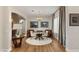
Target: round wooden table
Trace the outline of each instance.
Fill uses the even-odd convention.
[[[43,40],[42,33],[38,33],[37,35],[36,33],[36,38],[35,39]]]

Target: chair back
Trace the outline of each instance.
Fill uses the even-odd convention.
[[[16,36],[16,34],[17,30],[12,30],[12,37]]]

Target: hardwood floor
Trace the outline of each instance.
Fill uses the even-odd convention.
[[[52,43],[48,44],[49,45],[38,46],[30,45],[25,42],[25,38],[24,38],[22,43],[22,47],[20,48],[13,48],[11,52],[65,52],[65,50],[63,46],[55,39],[52,39]]]

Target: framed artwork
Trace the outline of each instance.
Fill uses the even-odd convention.
[[[48,28],[49,24],[47,21],[43,21],[42,23],[41,21],[41,27],[46,28]]]
[[[70,14],[70,23],[69,21],[70,24],[68,25],[73,26],[79,26],[79,14]]]
[[[38,21],[31,21],[30,24],[30,28],[38,28]]]

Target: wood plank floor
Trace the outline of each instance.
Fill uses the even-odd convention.
[[[65,50],[63,46],[55,39],[52,39],[52,43],[48,44],[49,45],[38,46],[30,45],[25,42],[25,38],[24,38],[22,43],[22,47],[20,48],[13,48],[11,52],[65,52]]]

